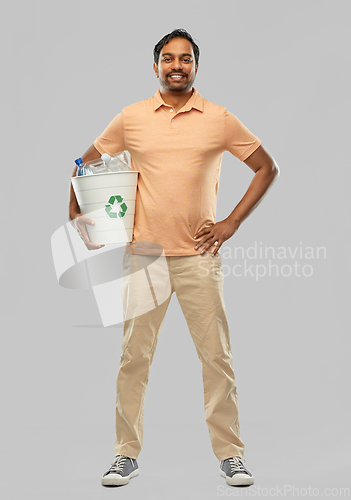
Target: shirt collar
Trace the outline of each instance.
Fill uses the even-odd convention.
[[[182,109],[182,111],[189,111],[193,108],[194,108],[202,112],[203,112],[203,99],[199,92],[194,88],[193,87],[194,91],[193,94],[187,102]],[[165,106],[169,106],[164,101],[161,95],[160,90],[158,90],[153,97],[154,109],[155,111],[163,105]]]

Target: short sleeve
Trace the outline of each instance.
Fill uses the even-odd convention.
[[[251,131],[246,128],[243,124],[236,116],[225,109],[225,149],[230,152],[241,161],[245,160],[260,146],[261,142]]]
[[[93,144],[100,154],[106,153],[110,154],[114,154],[125,150],[124,136],[123,119],[123,111],[114,118],[102,133],[101,135],[97,137]]]

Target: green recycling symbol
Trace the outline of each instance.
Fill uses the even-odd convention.
[[[123,200],[123,197],[119,195],[115,195],[110,197],[108,202],[109,203],[105,205],[105,211],[109,218],[118,218],[116,217],[122,218],[124,217],[126,213],[128,208],[126,204]],[[115,203],[119,204],[120,209],[118,213],[112,209]]]

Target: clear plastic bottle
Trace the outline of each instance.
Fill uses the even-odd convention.
[[[112,159],[109,155],[105,154],[103,154],[100,159],[96,159],[88,162],[86,163],[86,167],[90,168],[93,174],[101,174],[110,173],[110,170],[108,166],[108,162]]]
[[[106,153],[102,154],[100,159],[97,159],[90,161],[85,164],[85,168],[90,168],[92,174],[105,174],[123,171],[130,171],[132,170],[129,166],[127,157],[124,151],[116,154],[110,155]]]
[[[108,165],[107,165],[111,160],[111,156],[106,153],[103,153],[101,157],[101,159],[103,162],[103,167],[109,172],[111,172]]]
[[[77,166],[77,176],[88,175],[92,175],[93,173],[92,169],[88,166],[84,164],[81,158],[78,158],[75,162]]]
[[[111,156],[111,158],[108,164],[108,168],[110,172],[115,172],[126,171],[130,170],[129,166],[128,165],[128,161],[124,152],[123,152]]]
[[[79,158],[75,160],[75,162],[77,167],[76,171],[76,175],[78,176],[85,175],[83,174],[84,170],[84,166],[83,162],[81,158]]]

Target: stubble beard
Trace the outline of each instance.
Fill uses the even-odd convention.
[[[192,81],[188,79],[188,76],[185,76],[185,81],[182,86],[176,85],[172,86],[172,82],[169,81],[167,76],[165,80],[164,80],[160,78],[160,82],[163,87],[170,91],[175,92],[180,92],[184,91],[189,90],[191,89],[194,82],[194,80],[192,80]]]

